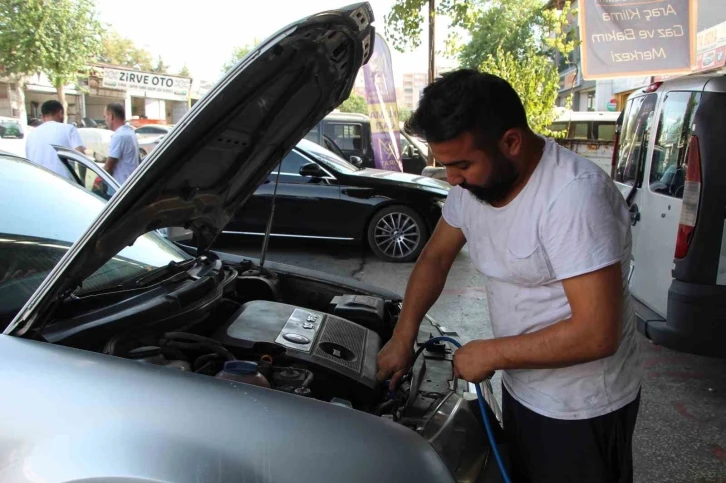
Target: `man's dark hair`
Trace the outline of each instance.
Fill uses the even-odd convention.
[[[492,148],[508,129],[528,127],[526,115],[521,99],[509,83],[500,77],[470,69],[461,69],[444,74],[424,89],[419,105],[405,125],[406,130],[431,142],[444,142],[455,138],[466,132],[474,132],[479,145],[484,149]]]
[[[62,103],[56,100],[50,100],[43,103],[41,107],[41,113],[43,116],[54,115],[64,110]]]
[[[119,119],[125,122],[125,108],[122,104],[118,103],[109,103],[106,107],[107,111],[109,111],[114,117]]]

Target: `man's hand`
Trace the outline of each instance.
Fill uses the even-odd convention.
[[[493,351],[491,341],[487,340],[475,340],[464,345],[454,353],[454,365],[455,375],[469,382],[478,383],[492,376],[496,366],[494,359],[496,355]]]
[[[413,344],[403,340],[394,336],[384,346],[378,354],[377,359],[378,368],[377,379],[382,382],[390,377],[389,391],[394,391],[398,385],[401,379],[411,368],[413,361]]]

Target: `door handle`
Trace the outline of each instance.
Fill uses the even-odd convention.
[[[634,226],[639,222],[641,217],[639,209],[637,205],[638,204],[634,204],[629,207],[631,225]]]

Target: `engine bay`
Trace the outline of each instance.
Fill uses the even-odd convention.
[[[361,289],[338,280],[324,280],[303,272],[263,269],[250,261],[231,262],[212,255],[203,257],[194,268],[159,281],[141,291],[127,290],[70,299],[55,312],[58,318],[41,333],[47,342],[89,350],[142,363],[215,378],[255,384],[303,398],[311,398],[376,415],[407,427],[423,436],[436,448],[455,474],[483,468],[488,453],[475,399],[464,382],[453,376],[453,352],[444,344],[423,348],[428,339],[444,334],[432,318],[423,320],[415,348],[418,354],[412,368],[394,393],[376,379],[378,352],[391,335],[400,314],[402,300]],[[230,372],[232,366],[243,366],[245,374]]]

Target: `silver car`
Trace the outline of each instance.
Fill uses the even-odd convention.
[[[0,483],[51,482],[415,482],[497,481],[472,387],[453,376],[451,349],[443,345],[421,348],[432,335],[453,335],[428,318],[421,327],[417,362],[394,394],[376,380],[376,354],[395,326],[403,302],[399,295],[349,279],[212,251],[211,245],[237,209],[310,128],[349,96],[356,73],[371,55],[374,33],[369,4],[359,4],[306,18],[277,33],[240,62],[182,120],[108,202],[68,180],[16,157],[0,156],[0,323],[8,325],[0,339],[0,382],[7,392],[0,402]],[[156,234],[158,228],[184,226],[195,232],[193,247],[174,244]],[[488,383],[483,385],[485,396],[498,414]]]

